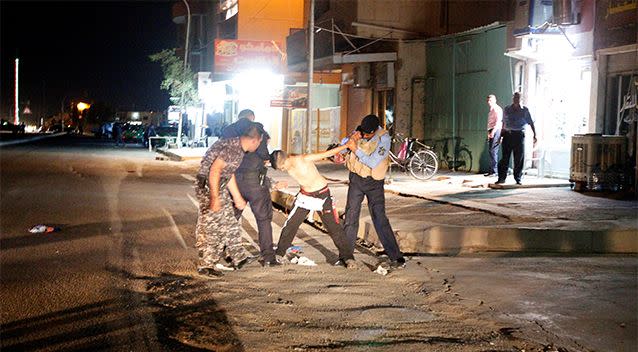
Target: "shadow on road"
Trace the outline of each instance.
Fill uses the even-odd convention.
[[[138,277],[121,269],[112,268],[108,270],[129,279],[142,280],[146,283],[146,294],[129,290],[119,290],[118,299],[111,299],[44,314],[0,325],[1,336],[0,347],[1,351],[33,351],[37,350],[58,351],[113,350],[129,349],[136,345],[131,340],[137,340],[151,350],[158,345],[161,350],[174,351],[207,351],[211,350],[244,351],[244,346],[233,329],[224,309],[220,308],[217,302],[204,293],[210,291],[214,281],[197,279],[192,277],[168,274]],[[157,342],[147,341],[146,331],[155,329]],[[141,318],[148,310],[152,315],[155,324],[150,324]],[[135,302],[147,302],[149,306],[139,305]]]

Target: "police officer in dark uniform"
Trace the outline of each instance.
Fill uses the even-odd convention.
[[[271,180],[266,176],[267,170],[263,162],[269,160],[270,156],[267,147],[269,136],[263,129],[263,125],[256,123],[263,131],[263,138],[261,144],[255,152],[250,152],[245,155],[239,167],[235,173],[237,183],[242,196],[249,204],[257,222],[259,243],[261,255],[261,262],[263,266],[274,266],[279,264],[276,260],[273,245],[271,220],[273,215],[272,202],[270,193],[271,187]],[[240,112],[238,116],[239,120],[232,124],[225,127],[222,131],[222,138],[231,138],[243,135],[244,130],[254,123],[255,116],[253,110],[245,109]],[[241,211],[238,211],[237,216],[241,216]]]

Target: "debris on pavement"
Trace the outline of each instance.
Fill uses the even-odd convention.
[[[304,252],[302,247],[297,245],[298,246],[293,246],[289,247],[286,251],[286,255],[288,258],[297,257]]]
[[[388,269],[384,267],[385,266],[381,264],[373,271],[376,273],[384,276],[388,274],[389,272],[389,270]]]
[[[298,256],[293,258],[289,261],[293,264],[295,264],[305,266],[316,266],[317,264],[312,260],[306,257],[300,256]]]
[[[34,226],[30,229],[29,230],[30,233],[49,233],[57,231],[61,230],[59,229],[61,228],[40,224]]]

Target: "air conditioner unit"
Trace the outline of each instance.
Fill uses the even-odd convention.
[[[513,36],[521,36],[531,34],[547,34],[562,35],[562,30],[557,26],[563,26],[579,24],[581,22],[582,0],[529,0],[525,1],[517,1],[515,9]]]
[[[370,87],[370,64],[359,64],[354,67],[354,87],[361,88],[366,88]]]
[[[553,11],[552,24],[561,25],[571,25],[580,23],[580,14],[581,0],[553,0]]]
[[[626,164],[627,160],[627,141],[625,136],[612,136],[597,134],[586,134],[584,135],[575,135],[572,137],[570,181],[575,183],[575,190],[620,190],[627,186],[629,181]]]
[[[395,84],[394,62],[381,62],[375,64],[375,81],[376,89],[381,90],[392,88],[394,88]]]

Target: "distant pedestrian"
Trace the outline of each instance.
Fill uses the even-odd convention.
[[[537,141],[535,127],[528,109],[520,104],[520,92],[515,92],[512,98],[512,104],[507,106],[503,111],[502,152],[502,156],[498,165],[498,180],[495,184],[501,184],[505,183],[511,155],[513,154],[513,173],[516,184],[521,185],[522,174],[524,162],[525,125],[529,125],[533,133],[533,142],[535,145]]]
[[[202,160],[197,176],[196,193],[199,204],[199,210],[196,228],[196,245],[199,255],[198,272],[203,275],[212,276],[221,276],[222,271],[238,269],[249,261],[251,257],[249,253],[242,245],[240,224],[234,213],[233,202],[236,208],[242,209],[246,206],[246,202],[239,191],[234,173],[247,152],[254,152],[260,145],[262,138],[262,133],[256,125],[250,125],[240,137],[219,140],[209,148]],[[230,267],[225,261],[226,257],[230,259]]]
[[[491,94],[487,96],[487,103],[489,107],[487,122],[487,136],[489,159],[489,167],[488,172],[483,176],[490,177],[495,176],[498,172],[497,166],[498,160],[498,155],[501,142],[502,119],[503,111],[501,107],[497,103],[496,95]]]
[[[235,173],[238,187],[242,196],[249,204],[257,224],[258,235],[261,257],[260,261],[263,266],[273,266],[278,265],[273,247],[272,228],[272,220],[273,214],[271,194],[271,181],[267,174],[267,169],[264,162],[270,159],[268,148],[269,135],[264,131],[262,123],[254,123],[255,117],[253,110],[246,109],[239,112],[238,121],[225,127],[222,131],[222,138],[233,138],[244,134],[246,129],[255,125],[262,130],[263,137],[261,143],[255,152],[246,153]],[[242,211],[238,210],[236,214],[239,219]]]
[[[155,128],[154,123],[152,123],[148,125],[144,132],[144,146],[147,147],[149,146],[150,142],[149,138],[157,135],[156,132]]]
[[[115,140],[116,144],[118,147],[121,143],[124,147],[123,138],[123,130],[122,125],[119,121],[115,121],[113,125],[113,136]]]
[[[361,207],[364,197],[366,197],[371,218],[378,237],[388,256],[392,267],[401,267],[405,266],[405,260],[400,250],[393,231],[385,211],[384,179],[388,166],[388,155],[391,145],[391,138],[385,129],[380,126],[379,118],[375,115],[368,115],[362,119],[361,124],[351,136],[347,143],[351,151],[346,157],[346,165],[349,170],[349,185],[347,197],[345,224],[345,231],[353,249],[355,245],[358,233]]]

